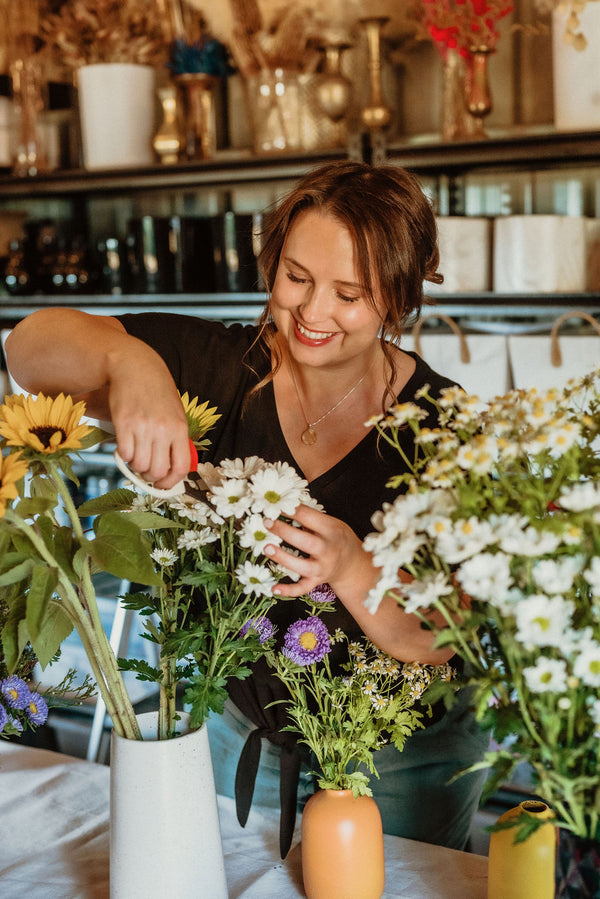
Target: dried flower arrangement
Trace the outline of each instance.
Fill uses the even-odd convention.
[[[534,0],[534,6],[538,13],[542,15],[547,15],[552,13],[554,9],[566,15],[565,29],[563,38],[566,43],[572,46],[578,51],[582,51],[588,46],[588,41],[585,35],[582,31],[580,16],[587,4],[590,0]]]
[[[230,0],[233,23],[230,48],[237,67],[244,77],[249,77],[265,69],[271,70],[278,68],[307,72],[315,71],[322,57],[318,50],[322,28],[313,10],[301,4],[287,4],[272,14],[269,20],[265,19],[256,0]]]
[[[170,37],[170,20],[163,3],[153,3],[148,0],[76,0],[72,2],[65,2],[55,11],[40,0],[40,33],[47,48],[66,67],[76,69],[83,65],[99,63],[135,63],[157,66],[165,63],[168,53]]]
[[[456,48],[464,57],[477,48],[494,49],[500,36],[498,25],[499,21],[507,16],[513,9],[513,4],[508,0],[423,0],[424,17],[426,26],[431,36],[443,55],[448,48]]]

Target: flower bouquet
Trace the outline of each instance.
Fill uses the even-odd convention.
[[[399,429],[411,428],[415,434],[416,457],[407,461],[413,472],[394,479],[400,495],[372,518],[376,529],[364,542],[383,574],[367,600],[372,611],[390,590],[408,612],[416,613],[436,634],[436,646],[449,646],[465,660],[479,722],[494,733],[496,745],[481,765],[493,768],[485,795],[490,795],[522,762],[530,766],[536,791],[550,805],[560,829],[587,840],[600,841],[600,770],[598,766],[600,727],[600,505],[598,436],[600,429],[600,370],[558,392],[515,391],[494,399],[482,413],[476,398],[454,388],[441,392],[439,428],[421,429],[422,410],[412,403],[396,406],[376,422],[382,436],[402,453],[397,437]],[[523,839],[536,824],[533,815],[514,818]],[[402,583],[397,575],[399,567],[415,576],[411,583]],[[442,615],[444,625],[434,625],[433,611]]]
[[[289,693],[289,699],[280,700],[291,722],[282,729],[299,734],[298,740],[309,748],[319,790],[308,800],[302,815],[302,868],[306,896],[337,895],[381,896],[384,882],[384,855],[381,817],[369,786],[370,775],[378,776],[372,754],[391,741],[400,751],[411,734],[423,725],[422,720],[428,711],[426,693],[428,686],[439,677],[450,680],[453,670],[448,666],[425,666],[401,663],[382,652],[367,639],[352,642],[341,629],[330,633],[324,618],[333,608],[335,595],[325,583],[304,598],[308,614],[291,624],[284,635],[282,649],[268,648],[266,659]]]
[[[285,634],[281,651],[269,649],[266,659],[290,692],[290,700],[283,700],[291,723],[284,729],[301,734],[298,740],[309,748],[316,764],[315,775],[320,789],[351,790],[355,797],[373,795],[369,785],[369,775],[377,775],[372,753],[391,741],[400,751],[411,732],[422,727],[426,706],[419,710],[419,701],[432,681],[439,677],[449,680],[453,673],[449,665],[429,666],[401,663],[385,654],[368,640],[350,641],[345,633],[338,629],[331,635],[321,615],[333,610],[335,596],[327,584],[314,589],[305,599],[308,615],[290,625]]]
[[[199,727],[211,711],[222,711],[227,677],[247,677],[249,664],[264,652],[259,637],[242,627],[250,618],[264,615],[274,598],[270,588],[286,574],[261,554],[266,541],[274,541],[263,526],[263,517],[292,511],[299,502],[310,502],[305,483],[288,465],[269,465],[258,459],[225,461],[221,467],[200,466],[205,479],[190,480],[187,493],[159,502],[124,487],[76,507],[67,484],[76,480],[70,455],[97,443],[109,435],[81,421],[86,407],[66,396],[33,398],[15,395],[0,405],[0,433],[4,453],[0,457],[0,590],[8,612],[0,635],[8,673],[14,674],[29,645],[44,669],[74,627],[79,634],[116,733],[131,740],[141,737],[134,710],[123,681],[122,670],[135,670],[140,678],[157,683],[160,692],[159,739],[173,735],[179,714],[176,705],[178,683],[186,682],[192,727]],[[148,588],[123,598],[126,606],[144,615],[145,636],[160,647],[160,664],[154,668],[144,660],[117,660],[100,621],[93,577],[99,570]],[[182,395],[191,440],[200,450],[208,444],[204,437],[218,419],[214,409]],[[93,517],[93,529],[84,532],[82,521]]]

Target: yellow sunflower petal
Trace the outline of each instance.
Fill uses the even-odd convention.
[[[80,420],[85,411],[85,403],[79,402],[74,405],[71,397],[61,394],[54,399],[40,394],[36,397],[27,397],[22,404],[14,403],[3,406],[0,418],[0,434],[6,439],[8,446],[17,446],[30,447],[37,452],[48,454],[81,447],[81,440],[91,429],[85,424],[80,424]]]

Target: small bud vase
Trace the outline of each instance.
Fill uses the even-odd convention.
[[[308,799],[302,815],[302,840],[301,845],[303,881],[307,899],[332,899],[339,896],[345,899],[381,899],[385,883],[384,849],[381,817],[374,799],[366,796],[355,798],[351,790],[320,790]]]
[[[518,826],[492,832],[490,839],[488,878],[488,899],[554,899],[554,875],[556,832],[551,809],[545,803],[534,800],[526,800],[500,816],[497,823],[503,823],[523,813],[539,817],[545,822],[523,842],[514,842]]]
[[[184,732],[190,718],[180,712],[181,737],[157,740],[158,712],[151,712],[137,716],[143,740],[129,740],[112,733],[110,770],[110,899],[162,899],[166,897],[228,899],[216,793],[206,725],[196,731]]]

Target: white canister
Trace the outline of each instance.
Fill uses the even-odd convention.
[[[437,220],[440,260],[439,269],[445,279],[441,285],[426,283],[425,290],[426,294],[484,292],[489,291],[491,286],[491,220],[483,217],[459,216],[439,216]]]
[[[571,13],[570,4],[555,10],[552,17],[553,47],[554,121],[556,128],[560,130],[577,130],[600,129],[600,2],[589,0],[578,14],[582,32],[588,42],[584,50],[578,50],[565,41],[565,30],[567,21]]]
[[[551,293],[555,292],[576,293],[586,291],[586,263],[588,235],[585,217],[531,214],[527,215],[497,217],[494,222],[494,290],[498,293]]]
[[[155,70],[151,66],[122,63],[103,63],[81,67],[78,71],[79,105],[84,167],[90,169],[129,167],[152,164],[155,158],[152,143],[155,126]]]

